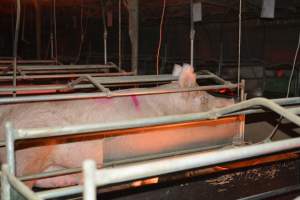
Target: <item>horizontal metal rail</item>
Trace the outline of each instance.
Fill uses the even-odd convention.
[[[273,102],[282,106],[287,106],[300,104],[300,98],[298,97],[294,97],[296,98],[292,98],[284,99],[286,98],[278,99],[274,99],[272,100]],[[260,113],[267,112],[263,109],[259,108],[255,108],[253,109],[249,109],[245,111],[242,111],[234,112],[230,114],[224,115],[226,116],[239,115],[246,114],[244,115]],[[295,114],[300,114],[300,108],[298,107],[294,108],[288,108],[287,110]],[[5,142],[6,141],[0,141],[0,147],[4,147],[6,145]]]
[[[215,119],[223,116],[232,114],[241,110],[248,109],[254,106],[260,106],[267,108],[284,117],[299,126],[300,124],[300,118],[295,113],[299,111],[297,107],[292,110],[287,110],[272,101],[262,98],[257,98],[239,103],[229,107],[213,110],[208,112],[183,115],[178,115],[155,118],[142,119],[117,123],[99,124],[86,125],[54,128],[26,129],[21,129],[15,130],[10,123],[6,124],[6,131],[8,158],[8,163],[12,174],[15,170],[14,151],[14,143],[16,140],[20,140],[36,138],[42,138],[54,136],[70,135],[94,132],[98,132],[112,130],[119,130],[123,129],[145,127],[161,125],[206,119]],[[300,143],[300,139],[293,139],[288,141],[288,144],[284,143],[275,143],[263,144],[262,152],[268,153],[268,148],[272,149],[272,153],[276,152],[276,148],[278,151],[287,150],[298,147]],[[75,193],[83,189],[79,186],[74,186],[66,190],[62,189],[56,190],[51,190],[43,193],[39,193],[43,198],[49,195],[63,195]],[[174,164],[177,171],[183,170],[183,168],[181,169],[179,164]],[[239,148],[237,156],[243,155],[240,148]],[[248,155],[258,156],[261,154],[257,153],[247,154]],[[145,172],[142,176],[146,177],[152,175]],[[122,172],[118,173],[121,177],[126,175]],[[250,146],[254,149],[258,149],[258,146]],[[115,177],[112,180],[122,180]],[[222,158],[226,157],[224,153],[222,153]],[[216,157],[211,155],[207,157],[214,158]],[[213,164],[205,162],[206,165]],[[103,184],[110,184],[109,181]],[[245,152],[250,152],[248,148]],[[124,170],[129,165],[124,165],[125,166]],[[229,158],[234,158],[233,156],[229,156]],[[185,167],[184,169],[189,169],[189,167]],[[162,171],[162,173],[167,173],[166,171]],[[100,180],[106,180],[105,177]],[[102,182],[97,184],[100,185],[104,182]],[[203,154],[199,157],[203,158]],[[194,156],[192,160],[196,160]],[[137,166],[136,162],[133,166]],[[175,158],[181,157],[179,155]],[[233,150],[237,150],[235,147]],[[158,162],[162,160],[161,158]]]
[[[19,68],[22,70],[32,71],[33,70],[65,70],[82,69],[111,69],[116,68],[116,65],[114,64],[107,64],[105,65],[101,64],[97,64],[93,65],[18,65],[18,69]]]
[[[131,72],[112,72],[110,73],[91,73],[93,74],[87,73],[68,74],[58,74],[50,75],[52,74],[46,75],[19,75],[15,78],[18,80],[31,80],[48,79],[64,79],[73,78],[77,78],[83,75],[91,75],[94,77],[101,77],[114,76],[133,75],[133,73]],[[3,81],[8,81],[12,80],[12,76],[0,76],[0,81],[5,82]]]
[[[241,110],[250,108],[254,106],[261,106],[267,108],[280,115],[299,126],[300,126],[300,118],[294,113],[284,108],[270,100],[263,98],[256,98],[249,100],[235,104],[234,105],[206,112],[191,114],[187,114],[167,116],[152,118],[139,119],[135,120],[127,121],[116,122],[101,124],[89,124],[85,125],[71,126],[48,128],[24,129],[20,129],[16,130],[15,135],[15,140],[22,139],[29,139],[51,137],[55,136],[70,135],[78,133],[98,132],[105,131],[120,130],[132,128],[136,128],[154,126],[171,124],[176,123],[181,123],[191,121],[206,119],[216,119],[223,116],[234,113]]]
[[[111,85],[132,84],[153,83],[155,83],[177,81],[178,81],[178,77],[170,75],[141,75],[137,76],[131,76],[109,77],[98,77],[92,76],[93,80],[98,83],[104,85]],[[20,87],[15,89],[12,87],[1,87],[0,89],[0,93],[3,92],[26,91],[43,90],[61,90],[65,88],[67,86],[63,85],[52,85],[44,86],[40,85],[42,86],[30,86]],[[93,88],[93,84],[79,84],[74,87],[74,89],[82,89]],[[213,75],[199,75],[201,74],[197,75],[197,79],[203,80],[204,79],[213,79],[216,77]],[[91,75],[82,75],[79,77],[85,77]]]
[[[88,93],[66,94],[60,94],[32,96],[9,98],[0,98],[0,105],[3,104],[9,104],[29,102],[53,101],[60,100],[80,99],[95,98],[119,97],[123,96],[142,95],[144,95],[165,94],[170,93],[179,93],[196,91],[200,91],[215,90],[222,89],[226,88],[231,89],[237,88],[238,84],[229,84],[225,85],[207,86],[202,86],[191,88],[168,89],[160,88],[154,88],[138,89],[130,91],[128,90],[113,91],[109,93],[109,95],[106,93],[101,92],[93,93]]]
[[[189,155],[180,156],[136,163],[101,169],[96,172],[96,166],[94,161],[86,161],[84,164],[84,182],[89,184],[83,188],[85,188],[84,195],[86,197],[96,197],[96,186],[102,186],[140,179],[172,173],[180,171],[203,167],[206,167],[222,163],[231,162],[274,153],[300,148],[300,138],[296,138],[272,143],[248,146],[204,153],[197,153]],[[87,193],[92,190],[95,194]],[[88,198],[84,199],[88,200]]]
[[[6,165],[5,163],[3,166],[2,164],[2,172],[1,177],[2,181],[1,182],[2,196],[3,200],[10,199],[14,200],[9,196],[13,195],[12,192],[10,185],[19,193],[24,197],[29,200],[42,200],[42,198],[41,198],[23,183],[16,177],[9,172],[7,163]]]
[[[47,63],[52,64],[58,62],[55,60],[22,60],[18,59],[17,62],[19,64],[49,64]],[[2,59],[2,61],[0,57],[0,64],[11,64],[13,63],[12,59],[13,61],[13,58],[9,59]]]
[[[116,166],[100,169],[96,171],[94,164],[90,164],[90,160],[88,163],[89,167],[85,165],[85,170],[90,170],[92,167],[92,171],[96,172],[91,181],[95,183],[94,187],[99,186],[103,186],[146,178],[187,170],[198,168],[207,167],[224,163],[237,161],[239,160],[262,156],[300,148],[300,138],[299,138],[285,140],[261,144],[245,146],[207,152],[201,152],[172,157],[163,158],[159,159]],[[56,189],[36,193],[38,196],[44,199],[61,197],[71,195],[78,194],[83,192],[83,186],[72,186],[72,187]]]

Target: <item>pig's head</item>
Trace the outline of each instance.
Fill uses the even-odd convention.
[[[191,92],[187,92],[174,94],[172,101],[174,102],[176,109],[179,113],[187,113],[205,111],[207,110],[208,101],[207,100],[207,93],[203,91],[195,91]],[[196,80],[196,75],[192,66],[187,64],[182,65],[184,66],[176,65],[174,65],[172,76],[178,76],[178,82],[176,82],[177,87],[184,89],[189,88],[197,87],[198,86]]]
[[[215,97],[211,95],[204,91],[194,91],[190,92],[178,93],[178,102],[177,102],[180,106],[180,112],[184,113],[193,112],[203,112],[216,108],[221,108],[230,105],[234,103],[232,99],[221,98]],[[179,74],[178,84],[179,88],[191,88],[196,87],[198,86],[197,81],[196,82],[197,77],[192,66],[188,64],[185,64],[181,67],[180,65],[176,65],[174,66],[173,75],[178,76]]]

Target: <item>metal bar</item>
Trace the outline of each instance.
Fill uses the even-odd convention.
[[[262,144],[239,147],[232,148],[223,150],[217,150],[209,152],[196,153],[192,154],[160,159],[155,160],[129,164],[105,168],[98,170],[96,176],[96,180],[97,186],[101,186],[128,181],[144,178],[156,176],[186,170],[203,167],[206,167],[218,164],[223,163],[231,162],[254,157],[261,156],[284,151],[292,150],[300,148],[300,137],[295,139],[290,139],[274,142]]]
[[[95,180],[96,168],[96,164],[95,162],[91,160],[88,160],[83,163],[83,176],[85,181],[83,194],[84,200],[96,200],[96,185]]]
[[[190,0],[190,62],[192,67],[194,67],[194,45],[195,31],[193,17],[194,13],[193,15],[193,0]]]
[[[67,70],[52,70],[34,71],[30,71],[18,69],[18,75],[20,75],[24,77],[26,77],[26,75],[50,75],[67,74],[78,74],[87,73],[91,74],[96,73],[108,73],[110,72],[106,72],[105,69],[85,69]],[[4,74],[2,75],[11,75],[12,73],[13,72],[8,72]],[[0,75],[1,77],[1,73]]]
[[[101,6],[102,19],[103,25],[103,30],[104,34],[103,34],[104,50],[104,62],[106,65],[107,61],[107,38],[108,34],[106,20],[105,13],[106,15],[105,5],[103,0],[100,0]]]
[[[225,80],[211,72],[206,70],[204,70],[205,74],[206,72],[207,74],[212,76],[212,77],[217,83],[222,84],[228,83],[229,82]]]
[[[5,172],[6,171],[8,170],[6,165],[2,165],[1,180],[1,195],[4,199],[2,200],[11,200],[10,195],[11,188],[6,175]]]
[[[4,176],[6,180],[7,181],[3,182],[5,185],[1,185],[6,188],[4,189],[9,191],[5,191],[5,192],[2,197],[6,200],[10,199],[10,193],[11,191],[7,189],[11,188],[10,185],[11,184],[14,189],[23,196],[27,199],[34,200],[42,200],[42,198],[41,198],[37,195],[25,185],[20,181],[13,175],[9,172],[10,170],[9,168],[5,163],[2,168],[2,176]],[[7,183],[9,185],[6,185]]]
[[[17,78],[16,80],[17,74],[17,64],[18,48],[19,30],[20,26],[20,22],[21,6],[21,2],[20,0],[16,0],[16,16],[15,33],[14,41],[13,52],[13,58],[14,56],[13,63],[13,87],[16,88],[17,84]],[[17,94],[13,93],[13,97],[16,97],[16,95]]]
[[[102,84],[107,84],[126,83],[138,83],[153,82],[178,81],[178,77],[177,76],[167,75],[168,74],[162,75],[158,75],[160,76],[154,75],[148,75],[128,76],[123,76],[117,77],[119,76],[112,77],[108,77],[109,73],[108,75],[107,73],[105,77],[96,77],[92,74],[84,74],[80,75],[77,75],[81,77],[84,76],[88,76],[88,75],[92,76],[94,80]],[[214,79],[216,78],[212,75],[197,75],[197,79]]]
[[[19,65],[19,67],[23,70],[52,70],[56,69],[60,70],[71,69],[109,69],[116,68],[114,64],[106,64],[104,65],[96,64],[94,65]]]
[[[14,145],[15,141],[15,137],[16,133],[15,130],[10,122],[6,122],[5,125],[6,146],[6,150],[7,160],[9,168],[9,173],[15,175],[16,170],[15,165],[15,156],[14,151],[15,153],[15,147]]]
[[[35,75],[17,76],[17,80],[24,80],[41,79],[46,79],[71,78],[77,78],[83,75],[87,75],[83,73],[84,74],[69,74],[51,75]],[[91,74],[95,77],[95,76],[99,77],[114,76],[132,75],[134,74],[131,72],[118,72],[116,73],[95,73]],[[14,79],[10,76],[0,76],[0,81],[8,81]]]
[[[189,150],[177,151],[169,153],[166,153],[151,155],[144,156],[136,158],[131,158],[129,159],[106,162],[104,164],[100,166],[98,166],[102,168],[105,167],[112,166],[129,163],[142,161],[155,159],[172,156],[182,155],[184,154],[197,152],[205,150],[210,150],[224,147],[224,145],[216,145],[218,146],[213,146],[209,148],[197,148]],[[73,174],[82,172],[82,168],[80,167],[76,167],[78,168],[72,168],[47,172],[43,172],[41,173],[18,177],[21,181],[27,181],[45,178],[53,177],[70,174]]]
[[[238,73],[237,82],[240,83],[241,77],[241,48],[242,32],[242,0],[239,0],[239,22],[238,29],[239,27],[238,38],[238,67],[237,65],[238,69]],[[238,96],[240,99],[240,88],[238,88]]]
[[[230,162],[260,156],[296,149],[300,147],[300,137],[295,139],[291,139],[268,143],[254,145],[242,147],[238,147],[207,152],[201,152],[159,159],[116,166],[101,169],[97,171],[96,175],[97,181],[96,179],[97,186],[102,186],[110,184],[118,183],[155,176],[197,168],[206,167],[223,163]],[[71,195],[81,193],[83,190],[82,186],[72,186],[74,187],[55,189],[37,193],[38,196],[44,198],[53,198]]]
[[[18,60],[17,63],[20,64],[48,64],[46,63],[52,64],[56,62],[55,60]],[[11,60],[0,60],[0,64],[13,64],[13,61]]]
[[[177,93],[197,91],[201,91],[214,90],[228,88],[230,89],[237,88],[237,84],[228,84],[228,85],[206,86],[202,86],[191,88],[168,89],[161,88],[157,88],[149,89],[151,88],[144,89],[140,89],[129,91],[114,91],[109,94],[101,92],[93,93],[87,93],[69,94],[49,95],[31,96],[27,96],[15,98],[0,98],[0,105],[3,104],[9,104],[29,102],[53,101],[60,100],[78,99],[95,98],[119,97],[123,96],[142,95],[144,95],[165,94],[172,93]]]
[[[279,104],[280,105],[285,106],[292,105],[296,103],[300,103],[300,98],[291,98],[284,101],[284,99],[277,99],[273,100],[274,102]],[[265,110],[261,109],[249,109],[251,110],[236,112],[231,114],[225,115],[224,116],[242,115],[257,114],[266,112]],[[287,110],[295,114],[300,114],[300,107],[295,107],[297,108],[288,108]],[[4,141],[0,141],[0,147],[4,147],[6,146],[6,142]],[[81,171],[79,170],[73,170],[75,171],[69,171],[65,173],[72,173]],[[26,177],[25,179],[30,179],[30,177]]]
[[[85,75],[87,76],[82,76],[75,80],[70,83],[65,87],[62,89],[74,89],[75,86],[79,84],[79,83],[84,81],[86,80],[92,83],[93,86],[97,88],[102,92],[109,93],[110,91],[109,89],[104,87],[101,83],[96,82],[96,80],[94,80],[94,78],[89,75]]]
[[[89,75],[88,75],[86,76],[85,76],[92,84],[102,92],[108,93],[112,92],[107,88],[106,88],[100,83],[95,80],[95,78],[94,78]]]
[[[119,41],[119,58],[118,67],[119,71],[123,70],[121,69],[122,65],[122,0],[119,0],[118,5],[118,12],[119,10],[118,19],[118,25],[119,35],[118,33],[119,39],[118,37]]]
[[[147,118],[128,121],[116,122],[101,124],[91,124],[75,126],[64,127],[48,128],[26,129],[19,129],[16,131],[15,138],[18,139],[29,139],[51,137],[55,136],[70,135],[78,133],[98,132],[105,131],[118,130],[122,130],[130,128],[136,128],[154,126],[186,122],[199,120],[206,119],[216,119],[223,116],[245,109],[255,106],[262,106],[271,110],[278,114],[282,115],[284,117],[299,126],[300,126],[300,119],[297,115],[292,112],[287,110],[270,100],[263,98],[257,98],[241,102],[228,107],[217,109],[210,111],[201,113],[187,114],[167,116],[152,118]]]

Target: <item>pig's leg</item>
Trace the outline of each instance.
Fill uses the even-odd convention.
[[[16,153],[16,164],[17,176],[23,176],[37,174],[43,172],[47,167],[47,166],[51,164],[52,160],[52,154],[54,146],[50,145],[52,146],[39,147],[35,147],[27,149],[19,150]],[[36,181],[34,180],[32,181],[27,181],[26,183],[30,188],[34,185]]]
[[[92,141],[80,142],[76,142],[65,144],[60,144],[56,145],[55,149],[52,154],[54,155],[53,163],[51,163],[45,171],[49,171],[65,169],[81,167],[84,160],[89,159],[95,160],[99,165],[103,164],[103,147],[102,140],[96,140]],[[71,174],[69,175],[61,176],[52,178],[42,179],[36,182],[36,186],[46,188],[57,187],[61,187],[79,184],[81,183],[82,178],[81,174]]]
[[[54,177],[43,179],[37,180],[35,184],[36,187],[45,188],[54,188],[68,186],[75,185],[79,183],[80,182],[80,178],[79,175],[75,174],[71,174],[73,175],[69,175]],[[54,165],[52,165],[43,172],[50,172],[52,171],[63,170],[67,168],[63,166]]]

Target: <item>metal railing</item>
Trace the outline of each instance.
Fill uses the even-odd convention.
[[[36,193],[32,193],[21,181],[22,177],[15,178],[15,166],[14,145],[15,141],[37,138],[72,135],[82,133],[86,133],[99,132],[111,130],[122,130],[130,128],[146,127],[208,119],[216,119],[224,116],[233,115],[243,110],[259,106],[266,108],[276,113],[281,115],[298,126],[300,126],[300,117],[296,116],[300,113],[300,108],[285,109],[272,101],[262,98],[256,98],[233,105],[229,107],[214,110],[202,113],[169,116],[154,118],[141,119],[117,123],[97,124],[83,125],[55,128],[23,129],[14,129],[11,123],[6,123],[6,145],[8,165],[4,165],[2,175],[2,193],[5,198],[9,200],[11,196],[6,194],[13,188],[26,197],[31,197],[28,199],[45,199],[81,193],[83,191],[83,187],[79,185],[70,187],[50,190]],[[219,150],[206,153],[195,153],[172,157],[156,159],[149,161],[138,162],[122,165],[100,169],[97,173],[97,179],[85,180],[100,186],[159,175],[198,167],[202,167],[241,159],[289,150],[300,147],[300,139],[296,138],[282,141],[223,150]],[[289,99],[289,103],[299,103],[299,99]],[[80,171],[82,169],[70,169],[72,173]],[[61,175],[61,173],[54,173],[50,176],[56,176]],[[94,164],[88,164],[91,168],[95,169]],[[39,176],[31,176],[31,180],[35,179]],[[94,191],[94,187],[88,191]],[[277,100],[282,103],[284,100]]]
[[[191,169],[207,167],[224,163],[237,161],[251,158],[295,149],[300,148],[300,138],[291,139],[280,141],[241,147],[237,147],[223,150],[219,150],[208,152],[203,152],[165,158],[141,162],[101,169],[97,170],[95,161],[89,160],[84,161],[83,166],[84,183],[83,192],[84,200],[96,200],[96,187],[103,186],[131,181],[153,177]]]
[[[78,99],[89,98],[112,97],[138,95],[174,93],[183,92],[199,91],[208,90],[214,90],[227,88],[230,89],[234,89],[238,88],[239,84],[233,84],[230,82],[226,81],[212,73],[208,71],[202,71],[197,75],[197,79],[206,80],[212,80],[220,85],[216,85],[200,86],[192,88],[173,88],[167,89],[158,87],[154,88],[139,89],[134,91],[113,91],[108,93],[106,92],[82,93],[72,94],[58,94],[48,95],[32,96],[9,98],[0,98],[0,104],[5,104],[26,102],[47,101],[57,100]],[[131,76],[103,77],[94,77],[87,75],[89,76],[83,76],[74,81],[64,85],[35,86],[15,88],[7,87],[0,88],[0,93],[26,92],[30,91],[32,92],[41,90],[58,91],[68,89],[87,89],[94,88],[98,89],[98,85],[102,85],[106,87],[115,86],[151,84],[165,83],[178,80],[178,76],[166,75],[158,75],[160,76],[153,75]],[[81,83],[82,79],[86,79],[86,77],[89,77],[88,80],[91,83]],[[244,85],[245,84],[241,83],[240,89],[244,91]],[[75,82],[77,84],[72,84]]]

